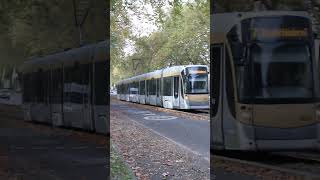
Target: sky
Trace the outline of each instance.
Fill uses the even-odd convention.
[[[153,32],[158,30],[158,28],[154,19],[150,19],[151,16],[155,15],[155,11],[154,10],[150,4],[144,4],[143,1],[135,1],[133,0],[133,3],[137,4],[139,7],[139,12],[135,12],[131,10],[129,10],[128,14],[130,18],[132,25],[132,33],[134,36],[141,37],[150,35]],[[126,43],[126,47],[124,48],[125,56],[129,56],[133,54],[135,51],[134,44],[135,43],[127,39]],[[163,7],[165,12],[169,12],[169,4],[167,1],[167,5]]]

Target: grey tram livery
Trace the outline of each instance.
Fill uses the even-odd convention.
[[[20,69],[22,74],[23,88],[23,99],[24,119],[27,121],[32,121],[70,128],[75,128],[105,134],[109,134],[109,125],[107,120],[108,112],[109,94],[105,92],[108,90],[108,58],[108,42],[104,41],[96,44],[81,47],[58,53],[31,59],[25,62]]]
[[[144,74],[123,80],[117,83],[117,91],[118,93],[117,98],[120,100],[129,101],[143,104],[147,104],[172,109],[209,109],[209,101],[208,78],[208,67],[203,65],[190,65],[186,66],[175,66]]]
[[[319,129],[320,115],[319,92],[319,65],[315,59],[313,35],[310,18],[306,12],[265,11],[259,12],[212,14],[211,50],[211,64],[210,68],[211,92],[210,96],[211,102],[211,149],[230,150],[259,151],[295,150],[319,149]]]

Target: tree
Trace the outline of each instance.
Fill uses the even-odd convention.
[[[126,39],[130,39],[133,43],[135,48],[135,53],[129,56],[123,56],[123,47],[119,42],[117,47],[119,51],[121,55],[112,52],[112,72],[112,83],[124,78],[132,76],[136,73],[140,74],[174,65],[197,64],[209,64],[209,23],[210,19],[209,12],[210,7],[208,0],[197,0],[193,2],[186,3],[176,0],[172,1],[167,1],[170,7],[167,15],[163,16],[164,9],[159,10],[159,13],[155,13],[152,17],[157,20],[158,30],[147,36],[140,37],[138,36],[134,36],[130,33],[131,25],[126,26],[128,34],[121,41],[123,46]],[[137,69],[133,69],[132,64],[132,59],[139,59],[140,63]],[[112,28],[115,34],[121,34],[121,32],[115,33],[120,29]],[[160,8],[158,3],[152,5],[155,9]],[[161,3],[165,4],[165,1],[161,1]],[[133,5],[131,7],[140,8]],[[151,3],[153,1],[146,1]]]

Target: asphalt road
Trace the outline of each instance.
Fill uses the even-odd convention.
[[[209,150],[210,136],[210,132],[209,121],[205,120],[195,120],[190,118],[181,117],[165,112],[161,112],[154,110],[144,109],[140,107],[133,107],[123,104],[113,103],[111,108],[116,108],[121,111],[127,115],[133,120],[148,128],[154,132],[165,138],[186,149],[200,156],[209,161],[210,152]]]
[[[47,180],[56,179],[79,179],[83,180],[90,179],[107,179],[107,151],[104,143],[97,143],[107,137],[98,136],[86,133],[75,133],[75,131],[62,129],[53,129],[47,126],[27,123],[20,120],[12,119],[0,116],[0,179],[21,179],[26,180],[49,179]]]
[[[168,139],[172,142],[202,157],[209,162],[210,156],[210,145],[210,122],[206,120],[196,120],[193,118],[179,117],[176,113],[172,114],[168,112],[162,112],[154,110],[150,110],[150,108],[144,108],[140,106],[137,106],[133,103],[126,103],[128,102],[119,103],[119,101],[114,101],[111,105],[111,109],[114,108],[122,112],[136,122],[145,127],[164,138]],[[224,179],[247,180],[251,180],[257,179],[256,177],[242,174],[234,172],[227,171],[221,168],[213,168],[213,174],[211,174],[211,179],[216,180]]]

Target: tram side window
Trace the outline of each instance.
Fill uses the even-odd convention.
[[[163,95],[166,96],[172,96],[172,77],[164,77],[163,80]]]
[[[181,77],[180,82],[180,87],[181,93],[181,97],[184,98],[183,86],[183,82]]]
[[[140,91],[139,86],[139,82],[134,82],[134,86],[137,90],[136,94],[139,94],[139,89]]]
[[[179,77],[174,77],[174,97],[177,98],[178,98],[179,88]]]
[[[156,93],[158,98],[160,95],[161,90],[160,92],[161,87],[160,89],[161,86],[160,81],[161,83],[160,79],[156,79],[156,88],[157,86]]]
[[[231,61],[230,56],[228,52],[229,51],[225,51],[226,57],[226,72],[225,70],[226,78],[226,86],[227,98],[229,109],[231,112],[234,118],[236,116],[235,107],[234,84],[234,80],[232,74]]]
[[[49,88],[50,84],[50,71],[48,70],[44,72],[43,75],[42,80],[43,78],[43,88],[42,86],[43,92],[43,102],[47,104],[49,103],[49,98],[50,86]]]
[[[71,89],[72,75],[71,77],[72,73],[72,68],[70,67],[65,67],[64,70],[64,90],[63,101],[66,102],[71,102]]]
[[[82,64],[80,67],[80,73],[82,76],[82,86],[81,90],[84,104],[89,102],[89,100],[90,84],[89,79],[90,65],[88,64]]]
[[[216,116],[216,115],[218,111],[219,98],[220,94],[220,64],[222,60],[223,45],[221,44],[222,45],[211,46],[211,50],[210,55],[211,56],[210,67],[210,91],[211,111],[210,110],[211,116]]]
[[[120,86],[121,94],[124,94],[124,84],[121,84]]]
[[[140,81],[140,95],[145,95],[145,81]]]
[[[44,74],[42,70],[40,70],[36,73],[36,77],[37,81],[35,82],[37,91],[36,98],[37,96],[36,101],[38,103],[40,103],[44,102],[44,79],[45,81],[44,77],[45,78]]]
[[[129,84],[125,84],[125,94],[129,94]]]
[[[230,44],[232,54],[234,58],[233,60],[235,61],[239,61],[242,58],[243,54],[243,48],[240,41],[239,36],[240,38],[239,30],[237,26],[234,26],[228,34],[227,36],[229,44]]]
[[[30,78],[30,74],[24,74],[23,77],[23,102],[30,102],[31,98],[30,100],[31,93],[30,95],[31,90],[30,92],[31,83]]]
[[[149,95],[156,95],[156,81],[157,80],[154,79],[150,80],[150,86],[148,87],[150,87],[149,91]]]
[[[30,97],[31,102],[36,102],[37,100],[38,89],[37,88],[37,81],[36,76],[37,78],[37,74],[36,72],[32,72],[30,75],[30,85],[29,83],[30,89]]]
[[[149,96],[150,84],[150,80],[146,80],[146,95]]]
[[[73,103],[82,104],[83,102],[83,96],[82,92],[83,88],[82,80],[82,74],[80,66],[77,62],[73,67],[72,70],[72,74],[71,91],[71,102]]]
[[[62,69],[54,69],[52,73],[52,95],[53,95],[52,99],[52,103],[56,103],[58,104],[62,103],[62,87],[63,89],[62,78],[63,78]]]
[[[107,61],[103,61],[99,62],[96,62],[95,65],[95,89],[94,87],[95,93],[95,101],[97,105],[108,105],[109,103],[109,94],[105,92],[107,92],[109,88],[108,85],[108,70]],[[128,87],[127,90],[128,92]]]

